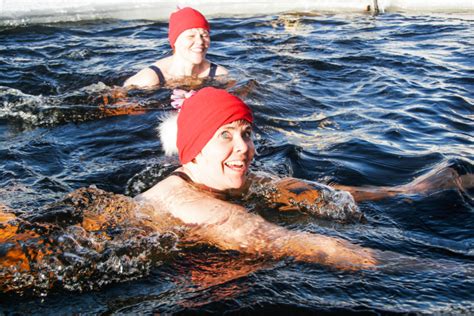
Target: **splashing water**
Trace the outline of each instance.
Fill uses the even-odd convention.
[[[352,196],[348,192],[336,190],[323,184],[307,181],[305,183],[297,182],[290,178],[281,180],[259,171],[258,175],[263,179],[274,179],[271,181],[266,180],[262,181],[257,180],[253,181],[247,196],[245,197],[246,203],[255,204],[255,209],[264,208],[277,208],[281,211],[298,211],[321,219],[338,221],[347,223],[354,222],[360,222],[364,220],[363,212],[361,213]],[[263,206],[262,201],[270,201],[270,205]],[[276,185],[277,181],[281,185]]]
[[[0,202],[15,210],[17,217],[1,205],[3,225],[16,233],[20,226],[34,253],[22,261],[33,265],[46,257],[74,273],[62,275],[51,265],[44,267],[49,274],[40,277],[37,271],[24,270],[15,283],[25,279],[2,303],[2,312],[30,314],[124,313],[133,314],[227,312],[246,314],[280,312],[313,314],[320,312],[424,313],[473,314],[472,273],[464,272],[473,265],[473,189],[462,175],[473,172],[472,152],[472,15],[342,14],[300,13],[240,18],[212,18],[212,45],[208,53],[209,59],[229,69],[242,98],[255,110],[255,141],[258,154],[253,167],[270,173],[326,183],[362,186],[401,186],[432,170],[440,175],[437,184],[445,189],[358,204],[358,212],[349,201],[335,220],[318,209],[305,209],[308,203],[287,205],[289,212],[259,209],[259,200],[249,196],[249,209],[289,229],[339,237],[367,247],[436,262],[427,269],[413,269],[410,262],[393,273],[382,271],[348,273],[288,260],[248,262],[239,254],[201,245],[169,252],[152,248],[170,231],[182,242],[179,230],[163,228],[155,236],[137,222],[87,230],[81,224],[88,211],[71,204],[43,207],[46,203],[61,200],[65,193],[94,184],[105,191],[135,195],[160,179],[164,159],[155,130],[169,106],[170,87],[130,92],[126,98],[116,97],[115,90],[125,79],[170,52],[165,22],[108,20],[4,27],[0,32]],[[74,289],[74,275],[81,276],[76,280],[82,289],[98,289],[101,277],[108,284],[99,291],[65,292],[59,276]],[[15,295],[35,291],[50,294],[41,301]],[[8,238],[9,249],[25,255],[20,242]],[[133,111],[142,115],[120,115],[132,102],[141,106]],[[139,258],[155,257],[146,250],[156,251],[156,262],[149,267]],[[428,183],[421,178],[411,188],[423,191]],[[461,180],[449,170],[436,170],[439,165],[457,170]],[[33,227],[46,234],[32,234]],[[137,252],[121,253],[136,246]],[[90,196],[109,196],[97,191]],[[271,191],[267,197],[278,199]],[[446,264],[454,269],[441,269]],[[120,282],[137,277],[133,282]],[[109,258],[106,249],[113,249]]]
[[[76,190],[63,200],[22,218],[5,212],[1,215],[0,264],[1,292],[30,293],[37,295],[44,295],[53,288],[80,291],[97,289],[107,284],[140,278],[148,274],[151,268],[156,266],[174,250],[178,237],[171,231],[163,231],[164,219],[156,223],[157,218],[148,218],[150,211],[144,206],[139,205],[130,198],[105,192],[94,188]]]

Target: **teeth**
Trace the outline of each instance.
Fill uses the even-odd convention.
[[[229,161],[231,162],[226,162],[226,165],[230,167],[235,167],[242,168],[244,165],[245,164],[241,161]]]

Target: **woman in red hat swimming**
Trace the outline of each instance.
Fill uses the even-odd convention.
[[[225,250],[235,250],[248,254],[267,256],[273,258],[293,257],[298,260],[313,262],[344,269],[361,269],[374,267],[377,263],[373,250],[355,245],[341,239],[287,229],[271,223],[228,199],[245,201],[245,193],[251,186],[276,187],[267,194],[267,202],[282,206],[291,199],[301,203],[305,201],[324,209],[327,198],[322,198],[322,191],[307,187],[301,191],[298,182],[257,177],[249,173],[249,167],[254,155],[252,136],[253,115],[249,107],[238,98],[223,90],[207,86],[184,101],[179,112],[174,137],[182,166],[173,171],[168,177],[133,199],[90,188],[76,190],[43,212],[22,218],[16,216],[5,206],[0,205],[0,276],[4,279],[0,283],[0,292],[44,291],[56,285],[71,289],[87,287],[97,273],[106,273],[106,280],[127,279],[142,271],[140,267],[150,266],[145,261],[157,260],[168,246],[162,246],[162,239],[176,234],[183,243],[207,243]],[[100,265],[116,255],[127,266],[136,268],[123,272],[96,271]],[[88,253],[92,253],[92,263],[86,260],[70,262],[69,258],[86,258]],[[133,251],[123,253],[123,244],[134,246]],[[298,194],[291,194],[294,188]]]
[[[253,115],[249,107],[237,97],[221,89],[206,87],[183,101],[175,122],[167,120],[168,126],[177,125],[177,130],[161,129],[162,143],[175,144],[182,165],[154,186],[133,199],[101,191],[96,188],[79,189],[69,194],[62,202],[53,204],[44,214],[33,214],[25,218],[17,217],[5,206],[0,205],[0,274],[4,280],[0,284],[0,292],[22,291],[29,288],[43,286],[44,280],[48,280],[47,287],[59,284],[66,288],[76,288],[78,282],[87,281],[95,275],[96,264],[73,262],[84,276],[79,278],[70,273],[72,254],[79,251],[79,258],[90,249],[93,257],[105,260],[115,251],[122,253],[123,243],[136,244],[137,251],[126,254],[125,263],[131,258],[147,267],[146,261],[158,258],[163,249],[159,240],[149,242],[149,236],[168,238],[167,231],[176,234],[183,243],[208,243],[224,250],[235,250],[242,253],[279,259],[286,257],[342,269],[374,269],[388,262],[402,262],[404,257],[359,246],[339,238],[288,229],[272,223],[242,206],[253,200],[265,209],[296,210],[327,218],[347,220],[359,219],[363,217],[353,200],[378,199],[404,193],[420,193],[456,187],[472,187],[474,183],[472,173],[460,176],[450,167],[423,176],[406,185],[391,187],[365,188],[341,187],[352,194],[312,182],[291,178],[280,178],[248,172],[255,152],[252,136]],[[163,131],[167,131],[174,139],[167,139]],[[415,264],[410,258],[405,258],[407,264]],[[128,277],[123,275],[118,271],[118,278]]]
[[[163,180],[136,198],[154,206],[157,212],[165,212],[194,227],[193,235],[199,239],[227,250],[235,250],[245,253],[260,254],[278,258],[289,256],[299,260],[319,263],[343,269],[362,269],[375,267],[381,258],[376,251],[353,244],[338,238],[291,230],[273,224],[235,203],[249,201],[249,195],[258,192],[259,203],[282,210],[298,210],[321,217],[343,220],[355,220],[363,218],[354,201],[381,199],[399,194],[427,192],[452,187],[458,182],[472,187],[472,176],[459,176],[453,169],[448,168],[425,175],[408,184],[394,187],[360,187],[336,186],[332,188],[312,182],[291,178],[280,178],[248,172],[254,155],[254,146],[252,138],[253,115],[249,107],[240,99],[224,90],[207,86],[183,101],[178,115],[165,121],[160,127],[161,141],[167,153],[172,153],[174,143],[182,165]]]
[[[304,182],[296,182],[292,179],[276,180],[249,175],[249,167],[254,156],[254,145],[252,139],[252,127],[253,117],[250,108],[237,97],[224,90],[206,87],[184,101],[177,117],[177,134],[176,143],[180,161],[182,165],[168,177],[136,198],[154,206],[157,212],[167,211],[173,216],[194,227],[193,235],[222,249],[237,250],[246,253],[258,253],[278,258],[288,256],[305,261],[316,262],[342,268],[370,268],[377,264],[373,251],[350,243],[341,239],[303,232],[289,230],[266,221],[261,216],[250,213],[243,207],[228,201],[228,197],[243,197],[248,188],[256,183],[268,187],[275,187],[267,197],[269,203],[281,205],[293,198],[303,200],[310,198],[313,204],[323,207],[322,192],[312,188],[300,186]],[[290,194],[298,185],[300,194]],[[301,187],[309,194],[301,194]],[[350,198],[348,193],[344,198]]]
[[[205,57],[210,45],[210,29],[209,24],[205,17],[198,11],[189,7],[178,10],[170,15],[168,39],[173,50],[173,54],[157,61],[152,65],[143,69],[136,74],[125,81],[124,86],[149,87],[159,85],[163,85],[167,82],[175,79],[190,78],[208,78],[212,79],[221,75],[225,75],[229,72],[223,67],[210,62]]]

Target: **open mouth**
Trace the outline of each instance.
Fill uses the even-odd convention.
[[[201,47],[197,47],[195,48],[191,48],[191,51],[195,53],[201,53],[205,51],[205,48]]]
[[[246,166],[245,162],[241,160],[235,160],[231,161],[225,162],[225,166],[235,171],[237,171],[241,172],[245,170]]]

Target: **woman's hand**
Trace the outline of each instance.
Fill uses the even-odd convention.
[[[296,233],[288,242],[286,249],[295,259],[308,262],[313,262],[323,264],[335,268],[347,270],[373,269],[377,266],[376,251],[372,249],[366,248],[353,244],[341,239],[307,233]]]

